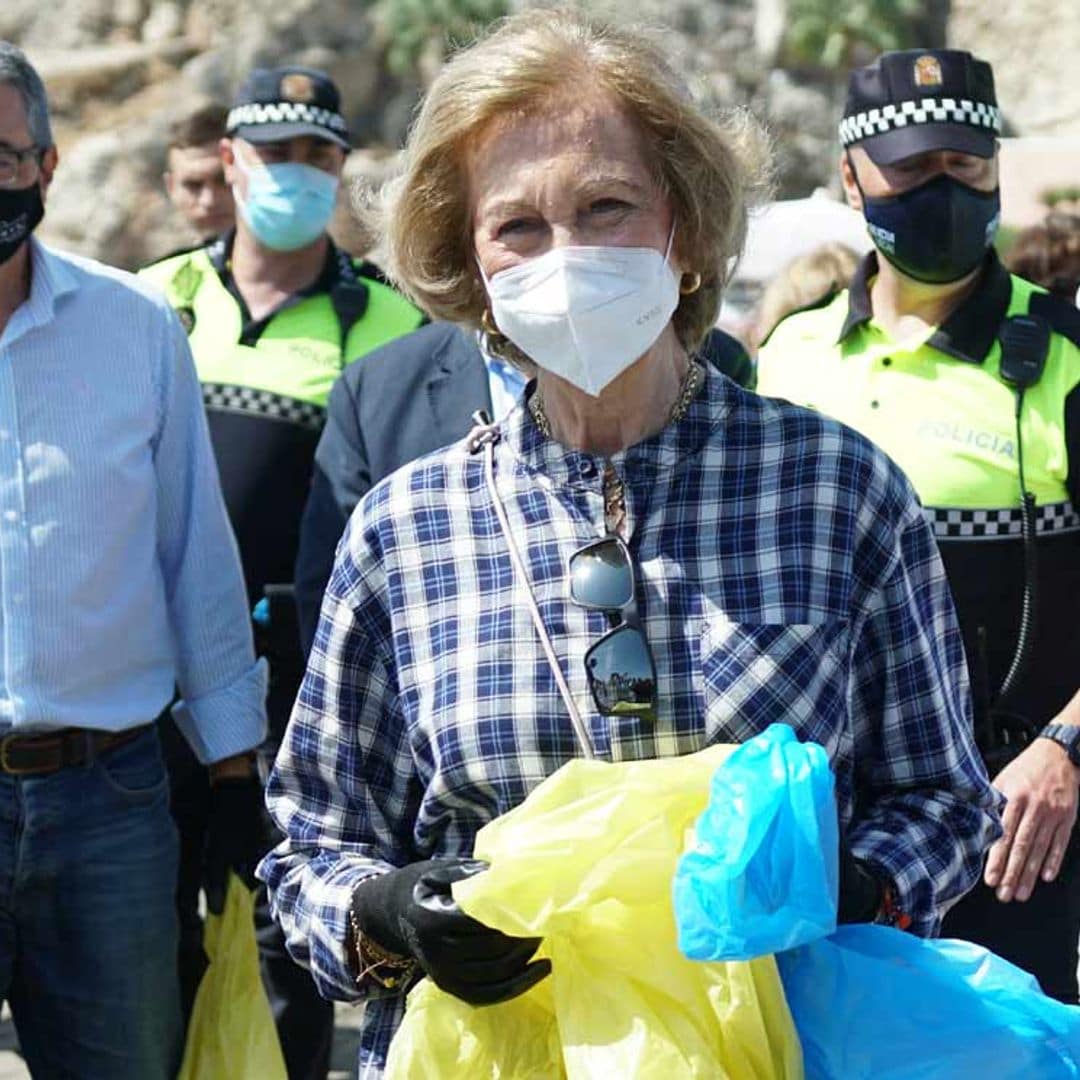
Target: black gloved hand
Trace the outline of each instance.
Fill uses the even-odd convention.
[[[229,777],[210,783],[210,810],[204,860],[204,884],[208,908],[215,913],[223,911],[229,871],[233,870],[250,889],[256,887],[255,868],[263,852],[262,834],[263,788],[259,777],[254,773],[249,777]]]
[[[862,923],[872,923],[879,917],[884,899],[884,886],[869,864],[853,856],[846,846],[841,845],[839,864],[839,886],[837,924]]]
[[[359,931],[384,949],[401,956],[411,956],[441,989],[473,1005],[493,1004],[521,995],[551,972],[550,960],[530,961],[540,943],[540,938],[512,938],[465,915],[451,896],[451,884],[485,870],[488,864],[472,859],[451,858],[421,861],[362,882],[353,892],[352,909]]]

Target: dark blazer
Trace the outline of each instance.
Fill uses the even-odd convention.
[[[472,412],[492,409],[487,370],[473,334],[448,323],[434,323],[401,337],[348,366],[336,382],[328,400],[326,425],[317,448],[310,495],[303,513],[294,581],[302,642],[306,654],[313,640],[322,597],[332,569],[337,542],[354,507],[374,484],[400,467],[421,456],[460,440],[472,426]]]
[[[472,425],[472,412],[492,409],[487,370],[474,335],[447,323],[433,323],[395,340],[348,366],[336,383],[329,398],[326,425],[317,449],[311,489],[302,520],[294,582],[304,652],[311,651],[323,593],[332,571],[336,547],[352,509],[375,483],[410,461],[462,439]],[[745,387],[752,377],[751,363],[742,345],[728,335],[714,329],[706,339],[699,356]]]

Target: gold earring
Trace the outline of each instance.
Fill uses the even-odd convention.
[[[679,290],[682,295],[689,295],[695,293],[700,287],[702,283],[702,278],[700,273],[692,273],[684,274],[680,282]]]
[[[485,307],[480,320],[482,329],[490,336],[501,336],[501,333],[495,324],[490,309]]]

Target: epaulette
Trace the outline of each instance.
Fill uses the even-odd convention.
[[[1066,338],[1080,349],[1080,310],[1075,305],[1060,297],[1046,292],[1031,292],[1028,304],[1028,312],[1043,318],[1048,322],[1054,332]]]
[[[794,316],[827,307],[839,294],[842,290],[832,286],[818,297],[800,306],[785,314],[769,331],[759,344],[759,349],[765,345],[779,326]]]

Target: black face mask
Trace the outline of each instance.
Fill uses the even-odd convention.
[[[870,198],[863,196],[864,214],[872,240],[884,257],[906,276],[922,282],[940,284],[956,281],[973,271],[983,259],[993,240],[1000,214],[1000,191],[980,192],[946,175],[940,175],[915,188],[892,197]]]
[[[43,218],[44,208],[40,186],[37,182],[25,188],[10,190],[0,188],[0,265],[7,262],[31,234]]]

